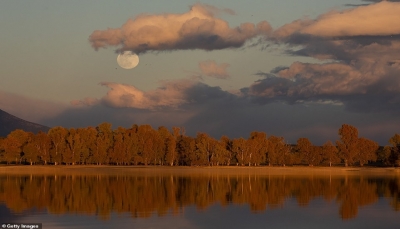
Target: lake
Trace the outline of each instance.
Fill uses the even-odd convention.
[[[395,170],[376,173],[363,173],[358,170],[348,169],[344,172],[335,172],[315,170],[310,173],[300,173],[295,170],[281,170],[255,169],[225,171],[194,168],[168,170],[150,168],[131,170],[108,170],[102,173],[97,168],[90,170],[54,170],[23,172],[8,172],[0,169],[0,223],[42,223],[43,228],[308,228],[398,228],[400,221],[400,174]]]

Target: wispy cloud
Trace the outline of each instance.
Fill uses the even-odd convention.
[[[120,28],[94,31],[89,38],[93,48],[97,49],[112,46],[119,48],[119,50],[130,50],[137,53],[141,53],[151,51],[164,51],[194,49],[211,50],[230,48],[237,48],[243,46],[245,42],[257,36],[269,33],[271,31],[271,27],[268,22],[262,21],[256,25],[252,23],[243,23],[239,27],[231,28],[227,22],[217,17],[218,13],[223,12],[233,14],[233,11],[225,9],[222,10],[209,5],[200,4],[196,4],[191,7],[189,12],[181,14],[163,14],[159,15],[143,14],[129,20]]]
[[[224,79],[229,78],[230,75],[229,74],[227,71],[227,69],[230,65],[226,63],[217,64],[216,62],[212,60],[207,60],[209,61],[204,61],[199,63],[199,67],[203,75],[205,75],[211,77],[220,79]]]

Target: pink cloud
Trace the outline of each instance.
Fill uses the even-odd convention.
[[[148,109],[153,110],[160,107],[177,107],[181,105],[189,102],[186,98],[185,91],[191,87],[196,83],[190,80],[177,80],[175,81],[164,81],[161,86],[154,90],[147,91],[143,91],[138,89],[132,85],[122,84],[117,83],[105,82],[101,83],[102,86],[106,86],[110,89],[107,93],[101,100],[104,103],[110,106],[117,107],[126,107],[142,109]]]
[[[294,33],[307,34],[315,36],[328,37],[364,36],[385,36],[397,34],[400,34],[400,13],[400,2],[395,2],[383,1],[378,3],[346,10],[342,11],[333,11],[320,15],[317,19],[313,20],[307,19],[297,20],[278,29],[274,32],[275,36],[284,37]]]
[[[200,4],[195,4],[190,9],[190,11],[182,14],[164,14],[158,15],[142,14],[133,19],[128,20],[121,28],[94,31],[89,38],[93,48],[97,49],[112,46],[116,46],[123,50],[130,50],[139,53],[149,51],[157,51],[187,49],[198,49],[209,50],[240,47],[248,40],[257,36],[266,34],[271,31],[271,27],[265,20],[255,25],[251,23],[244,23],[235,28],[231,28],[227,22],[221,19],[216,17],[216,13],[223,12],[234,13],[229,10],[220,10],[212,6]]]

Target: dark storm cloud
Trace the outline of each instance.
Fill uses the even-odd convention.
[[[193,49],[213,50],[242,47],[247,41],[258,36],[268,34],[271,30],[271,26],[265,20],[256,25],[251,23],[244,23],[235,28],[231,28],[226,21],[216,17],[218,13],[223,12],[233,14],[231,10],[221,10],[210,5],[196,4],[191,7],[189,12],[181,14],[166,14],[156,15],[144,14],[137,16],[134,20],[129,20],[120,28],[94,31],[89,38],[93,48],[97,49],[112,46],[119,48],[119,50],[130,50],[137,53],[141,53],[152,51],[189,50]]]

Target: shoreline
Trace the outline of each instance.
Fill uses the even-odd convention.
[[[317,167],[297,166],[293,167],[289,166],[285,167],[270,167],[266,166],[254,167],[230,166],[216,166],[192,167],[188,166],[183,167],[155,166],[122,166],[94,165],[84,166],[80,165],[70,166],[37,165],[33,166],[25,165],[13,165],[11,166],[0,166],[0,175],[125,175],[129,176],[140,175],[162,176],[171,175],[189,176],[190,175],[205,175],[209,176],[218,175],[251,175],[262,176],[269,175],[278,176],[282,175],[295,176],[304,176],[308,175],[315,176],[340,176],[347,175],[386,176],[400,176],[400,168],[395,168],[391,167],[387,168],[363,167]]]

